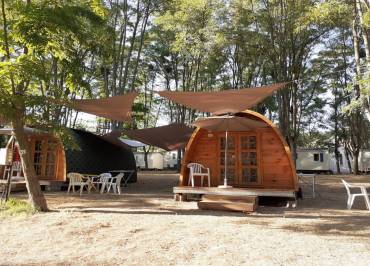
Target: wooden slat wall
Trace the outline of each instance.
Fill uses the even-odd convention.
[[[275,133],[270,127],[268,129],[261,131],[261,157],[263,173],[263,187],[268,188],[293,188],[293,184],[292,177],[293,179],[292,171],[289,160],[288,155],[285,151],[285,148],[283,144]]]
[[[187,164],[191,162],[195,162],[203,164],[205,166],[210,168],[211,176],[212,176],[211,181],[211,186],[218,186],[218,181],[216,177],[217,175],[218,167],[217,162],[218,164],[217,155],[217,138],[216,134],[208,135],[208,131],[204,130],[200,130],[196,136],[189,152],[189,160],[185,163]],[[185,177],[186,185],[187,185],[189,171],[186,167]],[[200,184],[195,184],[198,185]]]

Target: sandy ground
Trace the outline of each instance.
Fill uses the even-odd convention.
[[[144,173],[140,175],[137,184],[130,184],[128,188],[124,188],[121,196],[114,195],[84,194],[81,198],[77,195],[67,195],[63,192],[45,194],[52,212],[24,217],[13,217],[3,218],[0,222],[0,265],[73,265],[242,265],[370,265],[370,212],[366,210],[363,200],[356,200],[353,210],[345,210],[346,193],[338,177],[333,176],[321,176],[318,180],[318,195],[316,199],[299,200],[297,208],[261,207],[256,214],[248,214],[197,210],[196,202],[174,202],[171,189],[177,182],[177,174]],[[370,181],[370,177],[350,177],[350,181]],[[16,197],[25,197],[18,193]]]

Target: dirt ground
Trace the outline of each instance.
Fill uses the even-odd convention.
[[[363,199],[357,199],[352,210],[345,210],[347,195],[337,176],[320,176],[317,180],[317,198],[300,200],[296,208],[260,207],[256,213],[248,215],[236,213],[198,210],[195,202],[174,202],[171,188],[177,184],[177,174],[141,173],[137,183],[124,188],[121,196],[115,195],[85,194],[81,197],[77,195],[68,195],[64,192],[45,194],[52,212],[24,217],[7,217],[0,220],[0,265],[7,265],[151,265],[339,265],[370,265],[370,212],[366,210]],[[346,178],[350,181],[370,182],[370,176]],[[16,196],[22,198],[24,194],[17,193]],[[304,187],[304,193],[309,188]]]

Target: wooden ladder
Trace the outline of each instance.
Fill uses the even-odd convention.
[[[258,196],[232,196],[210,195],[203,195],[201,200],[198,204],[198,208],[208,210],[234,211],[243,212],[248,213],[253,212],[257,209],[258,205]]]
[[[11,191],[11,181],[12,165],[6,165],[2,179],[3,183],[2,181],[1,184],[3,187],[1,198],[1,201],[5,201],[5,203],[8,199]]]

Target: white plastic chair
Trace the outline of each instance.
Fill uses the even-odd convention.
[[[208,185],[210,188],[210,170],[211,169],[207,168],[201,164],[197,163],[190,163],[186,166],[190,169],[188,185],[190,185],[190,181],[193,188],[194,186],[194,177],[199,176],[201,177],[201,186],[203,186],[203,183],[204,177],[207,177],[208,181]]]
[[[112,177],[110,173],[104,173],[106,174],[102,174],[100,178],[100,182],[102,186],[101,187],[100,193],[101,193],[102,195],[107,188],[107,193],[110,186],[111,180],[112,182]]]
[[[117,175],[118,176],[112,178],[107,191],[109,194],[110,189],[112,188],[114,193],[116,194],[118,192],[119,196],[121,193],[121,182],[124,175],[125,174],[121,173]]]
[[[370,210],[370,206],[369,197],[368,197],[370,194],[367,193],[365,188],[362,186],[354,184],[351,184],[342,179],[342,183],[343,183],[346,189],[348,197],[347,204],[347,209],[351,209],[354,202],[355,198],[359,196],[364,198],[367,208]],[[359,193],[351,194],[351,188],[360,188],[361,192],[362,193]]]
[[[90,193],[91,187],[91,182],[90,178],[85,179],[84,176],[78,173],[70,173],[66,176],[69,178],[69,184],[67,192],[67,194],[70,192],[71,186],[72,188],[73,193],[75,193],[75,186],[79,186],[80,188],[80,195],[82,195],[83,189],[86,185],[88,193]]]
[[[98,190],[100,189],[100,186],[103,186],[103,183],[106,182],[106,179],[103,178],[105,177],[109,178],[108,179],[112,177],[113,176],[109,173],[103,173],[97,176],[92,177],[92,182],[93,184],[95,189]],[[97,186],[96,188],[95,186],[96,184]]]

